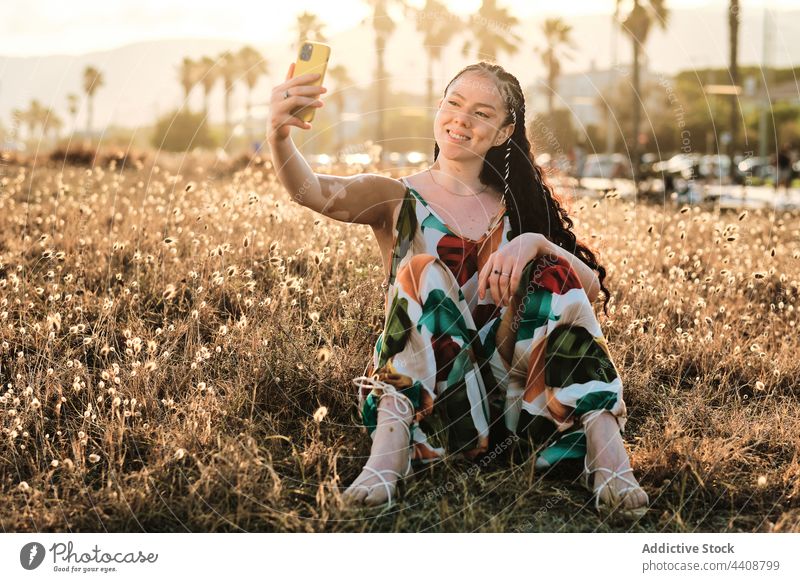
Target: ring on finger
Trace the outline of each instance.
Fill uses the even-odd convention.
[[[288,99],[290,96],[288,89],[284,91],[284,99]]]

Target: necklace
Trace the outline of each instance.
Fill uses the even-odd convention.
[[[464,197],[469,195],[460,194],[453,191],[443,185],[438,183],[435,179],[431,171],[431,166],[427,170],[430,176],[432,181],[438,186],[442,188],[452,195]],[[472,196],[476,196],[487,190],[489,184],[486,184],[482,189],[478,191],[471,194]]]

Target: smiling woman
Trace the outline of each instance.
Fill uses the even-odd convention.
[[[620,435],[626,419],[621,382],[591,304],[599,288],[609,295],[603,284],[605,274],[591,250],[576,241],[570,220],[534,162],[525,129],[525,104],[519,81],[498,65],[481,62],[461,70],[445,88],[434,119],[435,161],[430,168],[399,180],[370,174],[347,177],[314,174],[290,140],[290,127],[310,128],[291,113],[299,106],[321,107],[324,88],[313,87],[310,75],[290,79],[273,89],[270,141],[273,163],[284,186],[297,202],[338,220],[372,225],[385,262],[385,323],[364,376],[353,379],[359,390],[359,410],[373,440],[370,458],[344,496],[353,503],[391,503],[399,479],[411,472],[412,462],[429,463],[455,452],[475,460],[491,448],[492,425],[534,443],[537,467],[545,468],[567,459],[584,460],[586,485],[595,492],[597,507],[638,516],[646,509],[647,496],[635,481]]]

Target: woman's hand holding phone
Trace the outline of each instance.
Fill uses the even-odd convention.
[[[310,84],[321,78],[319,73],[307,73],[293,78],[295,63],[292,63],[289,68],[285,82],[274,87],[271,94],[270,107],[270,130],[269,139],[281,141],[289,137],[291,125],[305,130],[311,128],[311,124],[304,121],[295,115],[301,109],[305,107],[323,107],[323,102],[316,97],[328,90],[324,86]]]

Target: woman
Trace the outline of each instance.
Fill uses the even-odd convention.
[[[518,80],[498,65],[481,62],[462,69],[446,87],[434,121],[435,161],[430,168],[399,181],[372,173],[343,177],[313,173],[290,139],[291,126],[307,129],[311,126],[291,114],[300,107],[321,107],[324,88],[308,85],[318,77],[306,75],[287,80],[272,90],[270,147],[279,179],[297,202],[334,219],[372,226],[386,271],[385,327],[375,346],[370,373],[353,380],[359,388],[362,418],[373,439],[370,457],[362,472],[344,494],[352,503],[391,504],[398,480],[410,473],[411,461],[428,462],[457,451],[473,459],[488,449],[489,426],[500,421],[515,434],[532,438],[538,447],[537,467],[546,467],[565,458],[584,458],[585,483],[595,494],[597,508],[637,516],[645,512],[649,498],[634,478],[620,434],[626,418],[621,385],[591,305],[604,288],[605,269],[599,266],[590,250],[576,242],[571,221],[555,199],[533,160],[526,135],[524,98]]]

